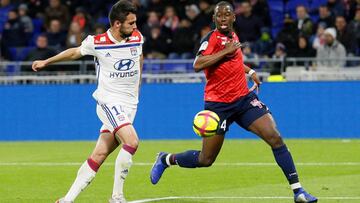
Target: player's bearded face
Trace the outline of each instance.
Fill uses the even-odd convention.
[[[219,6],[215,8],[215,12],[213,18],[214,23],[215,21],[216,27],[221,33],[226,34],[230,33],[233,29],[233,24],[235,20],[235,16],[233,11],[231,7],[229,6]]]
[[[130,30],[123,25],[121,26],[120,27],[119,31],[122,38],[127,38],[131,36],[133,32],[133,29]]]
[[[121,25],[119,29],[120,34],[122,38],[126,38],[131,36],[134,30],[137,28],[136,23],[136,15],[134,14],[129,14],[127,17],[127,18]]]

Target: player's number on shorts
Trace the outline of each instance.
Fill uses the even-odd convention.
[[[116,116],[120,114],[120,113],[116,107],[117,106],[114,106],[111,108],[115,111],[116,115]],[[123,111],[120,105],[120,111],[124,112]]]
[[[225,119],[222,123],[220,128],[224,130],[225,132],[226,128],[226,121]]]

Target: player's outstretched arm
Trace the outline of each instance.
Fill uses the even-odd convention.
[[[243,67],[244,66],[245,73],[250,74],[250,76],[254,82],[254,84],[249,90],[249,91],[253,91],[256,90],[258,94],[260,88],[261,82],[257,75],[255,71],[246,65],[244,63]]]
[[[38,60],[34,61],[32,65],[32,69],[35,71],[37,71],[44,68],[46,66],[57,62],[64,61],[75,60],[81,57],[82,57],[80,49],[80,47],[75,47],[77,48],[70,48],[56,55],[45,60]]]
[[[195,72],[198,72],[217,63],[222,59],[228,55],[232,55],[241,45],[240,42],[230,42],[226,44],[224,49],[214,54],[208,55],[202,56],[204,55],[200,55],[195,58],[194,64],[194,68]]]

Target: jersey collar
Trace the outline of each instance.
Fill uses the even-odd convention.
[[[110,40],[114,43],[118,43],[125,42],[125,40],[122,40],[121,42],[115,39],[110,31],[110,29],[108,29],[107,32],[107,34]]]
[[[229,38],[229,37],[223,34],[217,29],[215,29],[216,31],[220,36]],[[235,36],[235,32],[233,30],[231,33],[232,38],[236,37]]]

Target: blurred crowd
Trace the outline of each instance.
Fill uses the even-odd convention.
[[[263,57],[282,59],[288,57],[308,57],[329,58],[360,55],[360,0],[312,0],[302,1],[286,0],[282,1],[276,0],[235,0],[230,2],[234,5],[236,14],[235,29],[241,41],[250,44],[243,49],[245,59],[251,59]],[[107,15],[115,0],[0,0],[0,40],[1,47],[0,60],[33,60],[46,58],[67,48],[79,46],[84,38],[89,34],[97,34],[105,32],[109,26]],[[187,59],[194,58],[200,39],[214,28],[212,17],[214,6],[218,1],[212,0],[132,0],[138,6],[138,28],[143,34],[145,38],[144,51],[145,57],[151,59]],[[324,61],[324,66],[344,66],[344,62],[339,61]],[[272,10],[277,5],[281,5],[280,15],[274,15]],[[319,6],[311,8],[307,5],[312,2]],[[294,4],[291,8],[290,4]]]

